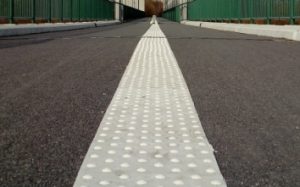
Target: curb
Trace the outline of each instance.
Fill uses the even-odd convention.
[[[193,21],[182,21],[181,24],[192,26],[200,27],[219,30],[224,31],[238,32],[239,33],[256,35],[260,36],[264,36],[278,38],[282,38],[296,41],[300,41],[300,26],[295,26],[287,25],[283,26],[271,25],[263,25],[245,24],[241,24],[219,23],[203,22]]]
[[[92,22],[72,23],[63,23],[47,24],[49,23],[43,24],[33,24],[19,25],[9,24],[2,26],[0,24],[0,37],[11,36],[16,36],[20,35],[33,34],[51,32],[64,31],[81,29],[90,28],[113,25],[118,24],[121,22],[119,21],[113,20],[115,21],[104,21]]]

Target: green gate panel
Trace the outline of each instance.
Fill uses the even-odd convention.
[[[11,22],[21,19],[30,19],[33,23],[37,20],[60,21],[80,21],[105,20],[114,19],[114,3],[107,0],[0,0],[0,19],[5,19]]]
[[[211,21],[242,20],[249,20],[260,19],[267,20],[268,22],[272,19],[289,19],[292,24],[295,20],[300,18],[300,0],[195,0],[195,1],[188,3],[188,20],[195,21],[195,20],[206,21]]]
[[[162,16],[167,19],[172,20],[170,21],[180,22],[181,18],[180,17],[180,8],[181,7],[177,6],[175,7],[174,7],[165,11],[164,11]]]

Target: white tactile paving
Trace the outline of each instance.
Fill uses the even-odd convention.
[[[187,186],[194,187],[227,186],[220,172],[211,147],[206,138],[186,84],[166,38],[158,24],[153,24],[143,36],[138,44],[109,107],[103,119],[81,167],[74,186],[83,187],[95,186],[128,187],[142,186],[155,187]]]

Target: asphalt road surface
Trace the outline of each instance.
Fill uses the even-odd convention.
[[[226,180],[229,187],[251,186],[274,187],[291,187],[300,186],[300,49],[300,42],[259,37],[229,32],[224,32],[182,25],[160,19],[162,29],[168,38],[187,83],[208,139],[216,151],[215,153],[220,169]]]
[[[1,59],[0,68],[0,122],[0,159],[1,163],[0,186],[72,186],[84,157],[93,138],[109,103],[115,91],[133,52],[140,38],[149,27],[149,19],[144,19],[120,25],[73,31],[23,36],[8,38],[0,38],[0,55]]]
[[[72,186],[84,157],[107,107],[115,91],[138,41],[149,27],[149,19],[142,19],[129,23],[101,28],[13,37],[0,39],[0,183],[4,186]],[[168,38],[190,90],[208,139],[215,149],[216,158],[229,187],[248,186],[292,187],[300,186],[300,98],[300,43],[284,40],[259,37],[234,33],[217,31],[186,26],[160,19],[161,28]]]

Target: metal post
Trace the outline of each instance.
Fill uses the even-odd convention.
[[[254,23],[254,16],[253,18],[254,14],[254,9],[253,2],[254,4],[253,0],[251,0],[249,1],[250,5],[250,22],[253,23]]]
[[[36,0],[32,0],[32,22],[34,23],[35,22],[36,12]]]
[[[65,21],[64,20],[63,17],[64,19],[63,15],[64,16],[63,12],[64,10],[64,0],[61,0],[61,22]]]
[[[91,13],[90,8],[90,1],[85,1],[87,2],[86,5],[86,10],[85,14],[86,16],[86,20],[89,21],[90,19],[90,11]]]
[[[238,22],[241,23],[241,13],[242,7],[241,9],[242,5],[241,7],[241,2],[242,1],[238,0],[238,6],[237,4],[238,10],[237,9],[238,13]]]
[[[79,6],[81,6],[80,2],[82,1],[80,0],[78,0],[78,19],[80,22],[81,18],[81,13],[80,15],[81,11],[80,13],[81,7]]]
[[[51,13],[52,7],[51,9],[52,4],[51,0],[48,0],[49,6],[48,12],[49,10],[48,18],[48,22],[51,23],[51,17],[52,17]]]
[[[14,0],[10,0],[10,15],[9,22],[12,23],[14,22]]]
[[[268,0],[267,3],[267,24],[271,24],[271,0]]]
[[[229,9],[228,16],[227,19],[228,17],[228,22],[231,23],[231,15],[232,7],[231,0],[229,0],[228,4],[229,2]]]
[[[71,13],[70,11],[70,17],[72,23],[73,20],[73,0],[70,0],[70,9]]]
[[[92,7],[93,3],[91,0],[89,6],[90,7],[90,11],[88,12],[90,12],[90,16],[88,17],[90,17],[90,21],[93,21],[93,5]]]
[[[289,20],[290,24],[295,24],[295,0],[289,0],[289,6],[290,18],[290,22]]]

